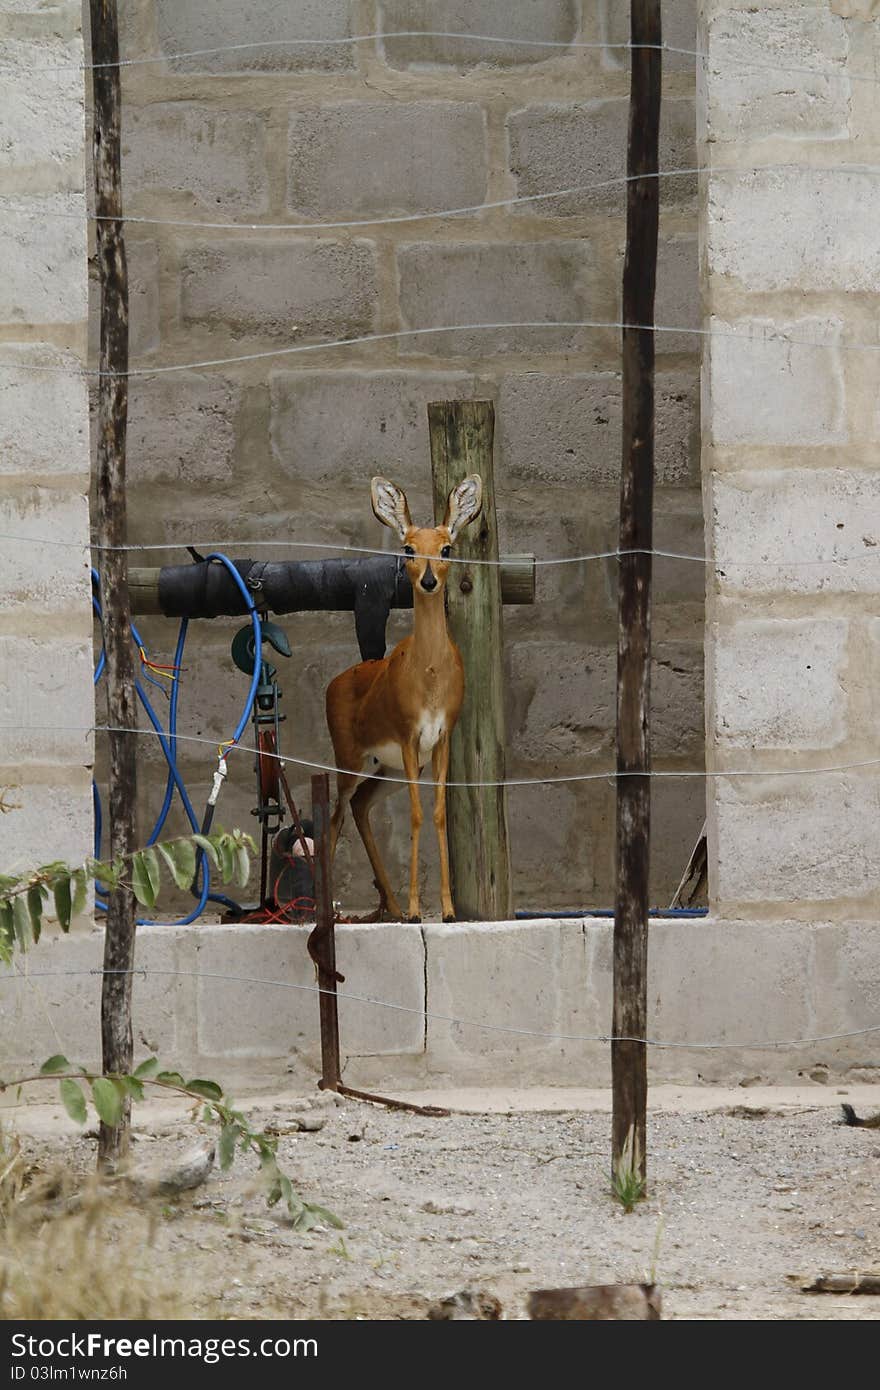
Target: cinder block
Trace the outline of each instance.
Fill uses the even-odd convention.
[[[817,924],[812,927],[811,971],[817,1033],[839,1032],[874,1027],[880,1014],[880,937],[874,920],[828,924]],[[876,1032],[843,1043],[843,1048],[852,1049],[851,1061],[877,1066]]]
[[[366,241],[296,240],[278,237],[212,245],[196,245],[184,251],[181,268],[181,310],[184,323],[281,338],[293,343],[317,339],[338,339],[374,330],[377,299],[374,247]]]
[[[585,647],[582,643],[542,642],[516,644],[510,652],[512,679],[512,717],[509,734],[515,755],[560,772],[609,770],[616,714],[616,653],[613,647]],[[674,756],[701,748],[703,735],[703,659],[699,643],[656,643],[652,674],[652,743],[656,756]],[[589,758],[600,758],[598,767],[584,765]]]
[[[215,485],[232,477],[235,440],[235,422],[241,399],[240,388],[216,374],[176,373],[157,377],[135,378],[130,385],[128,440],[128,477],[132,484],[163,479]]]
[[[83,108],[82,45],[80,38],[68,41],[48,36],[37,39],[7,39],[0,42],[0,65],[3,69],[4,100],[2,132],[0,136],[0,171],[19,170],[22,176],[17,182],[22,190],[40,192],[59,188],[82,189],[84,175],[83,150],[85,141]],[[35,77],[34,68],[57,68],[57,72]],[[51,100],[47,99],[47,82],[51,82]]]
[[[699,1047],[700,1043],[725,1044],[733,1050],[724,1059],[729,1077],[731,1065],[748,1064],[748,1046],[777,1040],[808,1037],[814,1030],[808,975],[805,966],[812,928],[797,922],[738,922],[728,928],[704,920],[678,921],[652,919],[649,931],[649,1034],[663,1042],[692,1043],[695,1053],[687,1053],[687,1061],[701,1069],[712,1064],[712,1055]],[[670,1068],[681,1067],[681,1060],[665,1055],[656,1061]]]
[[[394,68],[444,67],[467,68],[478,66],[511,67],[548,62],[565,55],[569,43],[578,36],[578,10],[574,0],[542,0],[513,5],[507,0],[470,0],[465,10],[454,0],[433,0],[429,7],[406,0],[379,0],[379,22],[382,33],[381,50],[387,63]],[[394,33],[427,30],[446,33],[470,33],[486,36],[502,36],[516,43],[490,43],[464,39],[423,37],[393,38]],[[535,48],[536,41],[554,41],[560,48]]]
[[[206,1057],[286,1058],[290,1053],[314,1047],[319,1035],[319,1004],[314,968],[306,949],[307,928],[244,926],[198,928],[195,938],[197,949],[199,1050]],[[336,934],[339,969],[347,978],[339,991],[400,1005],[399,1009],[382,1008],[356,1000],[340,1001],[340,1035],[343,1055],[397,1054],[424,1050],[424,951],[419,927],[384,925],[340,928]],[[229,1020],[234,1017],[238,1023],[231,1031]]]
[[[339,987],[341,997],[339,1007],[341,1049],[344,1056],[419,1054],[424,1053],[426,1032],[425,1007],[425,949],[420,926],[406,924],[368,924],[337,928],[337,966],[346,979]],[[398,1008],[384,1008],[364,1000],[379,1000]]]
[[[70,731],[68,735],[72,755],[78,744],[84,766],[53,775],[51,782],[38,781],[32,770],[22,776],[16,767],[0,770],[0,780],[6,811],[0,817],[0,872],[24,871],[56,859],[79,866],[93,853],[93,811],[90,763],[92,756],[93,741],[87,734]]]
[[[789,777],[720,779],[716,782],[715,805],[718,843],[717,898],[721,911],[726,903],[785,902],[831,902],[840,897],[861,898],[880,890],[880,856],[875,829],[880,807],[880,783],[875,775],[837,774],[793,776]]]
[[[583,239],[527,243],[419,243],[402,246],[398,253],[401,309],[405,327],[416,328],[461,324],[569,322],[596,318],[594,256],[590,244]],[[535,327],[429,334],[401,341],[401,352],[438,355],[471,354],[486,357],[505,352],[539,352],[575,350],[588,340],[589,329]]]
[[[712,513],[716,564],[726,589],[792,593],[831,592],[880,593],[880,567],[877,560],[880,531],[876,519],[880,514],[880,473],[792,469],[712,477]]]
[[[880,190],[877,179],[869,174],[835,169],[804,168],[719,176],[710,178],[707,232],[708,267],[711,274],[733,277],[752,292],[794,289],[800,292],[835,290],[875,292],[880,277],[880,250],[875,233],[880,215]]]
[[[88,502],[86,497],[42,488],[32,488],[21,494],[0,497],[0,529],[6,536],[0,549],[0,613],[10,614],[24,604],[36,611],[55,613],[73,610],[82,613],[82,629],[87,631],[90,617]],[[53,539],[74,543],[64,546],[45,545]]]
[[[530,763],[552,766],[553,771],[565,772],[595,769],[585,766],[587,759],[598,757],[606,764],[610,755],[615,718],[615,689],[616,655],[612,649],[573,643],[547,642],[523,642],[509,650],[511,705],[508,733],[512,753]]]
[[[356,48],[341,41],[352,35],[352,8],[347,0],[301,0],[293,9],[288,0],[266,0],[258,6],[243,7],[238,0],[216,0],[206,9],[172,0],[156,0],[159,52],[170,55],[242,45],[239,51],[204,53],[198,57],[169,61],[173,72],[270,72],[345,71],[355,66]],[[301,47],[286,41],[296,39],[308,41]]]
[[[20,367],[0,371],[0,474],[89,476],[89,432],[88,395],[85,381],[77,375],[83,364],[74,354],[60,351],[49,344],[20,345],[11,342],[3,344],[3,360],[7,363],[21,363]],[[30,367],[58,367],[58,371],[33,371]]]
[[[663,72],[693,71],[694,65],[693,51],[698,47],[696,37],[697,0],[662,0],[661,11],[663,42],[671,49],[689,50],[683,53],[663,51]],[[603,51],[603,66],[612,69],[629,68],[629,53],[619,45],[627,45],[630,37],[630,8],[628,0],[599,0],[599,18],[601,39],[610,46]]]
[[[82,194],[55,194],[44,197],[23,197],[10,201],[0,215],[0,262],[15,267],[15,274],[4,276],[0,286],[0,322],[10,324],[65,324],[85,321],[87,313],[86,211]],[[64,217],[52,217],[55,212],[64,213]]]
[[[203,1057],[281,1058],[312,1044],[318,1033],[318,1001],[314,968],[306,949],[306,928],[241,925],[233,927],[209,926],[196,929],[198,1050]]]
[[[699,251],[697,237],[682,234],[660,240],[658,248],[657,274],[654,323],[666,329],[673,327],[691,331],[674,332],[662,331],[655,334],[655,345],[658,356],[671,353],[689,353],[699,357],[703,341],[698,331],[701,327]]]
[[[847,645],[849,625],[845,619],[788,619],[742,621],[718,626],[713,644],[714,736],[720,744],[740,748],[828,748],[842,741],[847,736]]]
[[[822,445],[847,442],[848,432],[845,415],[845,389],[840,347],[841,321],[836,318],[805,317],[798,320],[742,319],[730,324],[713,318],[708,348],[709,421],[715,445]]]
[[[431,924],[425,927],[428,980],[428,1032],[427,1060],[430,1071],[466,1078],[491,1070],[494,1079],[558,1080],[568,1062],[584,1057],[586,1046],[581,1040],[546,1035],[594,1034],[599,1031],[592,981],[587,979],[585,946],[581,921],[538,921],[486,923],[467,926]]]
[[[849,45],[844,20],[820,6],[730,10],[714,15],[707,24],[707,118],[709,138],[715,142],[756,139],[766,136],[794,138],[843,138],[847,135],[850,110],[850,84],[845,71]]]
[[[499,478],[512,485],[547,483],[619,483],[621,452],[621,386],[618,374],[510,374],[502,377],[497,428]],[[655,462],[657,482],[662,485],[692,483],[699,479],[699,419],[698,384],[692,373],[658,373],[656,383],[656,411]]]
[[[54,638],[50,650],[45,640],[0,635],[0,765],[40,763],[80,766],[91,761],[85,732],[94,720],[93,659],[91,635],[84,620],[81,636],[73,638]],[[80,726],[80,732],[56,731],[50,726],[63,724]],[[37,732],[28,732],[29,727],[41,726]]]
[[[247,112],[220,110],[190,102],[164,102],[142,107],[128,107],[123,140],[123,177],[125,199],[142,194],[169,193],[177,195],[188,205],[210,208],[218,220],[227,220],[237,212],[262,213],[268,205],[268,180],[266,166],[266,120]]]
[[[382,472],[402,485],[415,480],[424,483],[431,469],[426,407],[429,402],[478,395],[473,377],[466,374],[364,371],[276,372],[270,376],[272,454],[283,473],[294,479],[331,485],[349,484],[363,491],[351,497],[349,506],[369,509],[369,477]],[[382,545],[381,533],[376,534],[376,545]]]
[[[511,864],[516,907],[534,911],[576,908],[594,903],[595,847],[592,836],[585,832],[589,814],[589,789],[585,795],[583,786],[573,784],[513,785],[507,790]]]
[[[98,1066],[101,1053],[100,1004],[103,930],[65,936],[50,926],[23,965],[20,957],[14,974],[8,967],[0,967],[0,987],[3,1003],[0,1041],[7,1078],[11,1062],[30,1063],[33,1072],[50,1056],[61,1051],[75,1065]],[[139,928],[134,962],[147,974],[134,974],[132,990],[133,1028],[136,1063],[154,1052],[166,1066],[186,1066],[187,1024],[184,1006],[187,982],[174,977],[190,930]],[[54,1100],[58,1090],[48,1081],[45,1096]],[[28,965],[35,975],[29,979]]]
[[[292,113],[289,120],[288,207],[297,214],[317,218],[381,216],[439,210],[482,203],[486,197],[487,165],[485,115],[477,103],[440,101],[374,103],[349,101]]]
[[[508,119],[509,159],[519,197],[579,185],[601,185],[594,190],[520,205],[515,211],[528,216],[573,216],[597,209],[621,212],[626,205],[626,160],[629,101],[623,98],[572,103],[543,103],[512,112]],[[695,115],[692,99],[665,101],[662,109],[659,166],[662,170],[692,169],[696,166]],[[693,198],[696,191],[696,175],[664,179],[661,187],[663,206],[679,205]]]

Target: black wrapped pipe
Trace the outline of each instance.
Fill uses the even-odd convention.
[[[354,559],[331,559],[293,562],[233,561],[235,566],[258,605],[278,615],[304,611],[354,611],[358,645],[363,659],[381,658],[385,651],[385,630],[390,609],[412,607],[412,591],[401,556],[385,555]],[[207,561],[191,565],[167,566],[160,569],[158,584],[159,609],[165,616],[196,618],[243,615],[247,612],[242,595],[224,566]]]

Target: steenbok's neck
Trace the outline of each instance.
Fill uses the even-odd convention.
[[[427,664],[431,664],[432,660],[444,654],[448,640],[445,606],[445,596],[443,588],[426,595],[418,586],[413,590],[414,616],[413,648],[419,659],[423,659]]]

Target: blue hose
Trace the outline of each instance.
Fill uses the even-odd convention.
[[[151,846],[158,840],[169,814],[175,790],[179,793],[185,813],[193,831],[208,830],[214,809],[209,804],[202,824],[198,820],[177,765],[176,739],[179,692],[179,676],[189,621],[185,617],[181,623],[174,660],[178,675],[172,684],[168,731],[164,729],[140,681],[136,681],[136,691],[147,716],[158,736],[168,767],[163,803],[147,842]],[[246,703],[231,740],[232,748],[239,742],[250,717],[260,679],[260,658],[262,635],[260,618],[253,601],[237,569],[227,557],[214,552],[206,559],[224,564],[245,599],[254,632],[254,671]],[[210,899],[234,910],[239,906],[223,894],[210,894],[210,874],[204,852],[200,851],[197,860],[196,883],[201,877],[201,887],[194,910],[174,925],[188,925],[200,916]],[[102,810],[98,787],[93,781],[93,798],[95,810],[95,858],[100,859],[102,832]],[[95,669],[94,681],[96,685],[105,668],[106,656],[103,647]],[[132,622],[132,635],[139,648],[145,647],[140,634]],[[100,579],[97,569],[92,568],[93,586],[99,589]],[[93,593],[93,608],[100,619],[101,613],[100,602]],[[106,903],[96,897],[96,906],[106,911]],[[150,919],[138,919],[138,925],[150,925]],[[152,684],[159,684],[147,675]]]

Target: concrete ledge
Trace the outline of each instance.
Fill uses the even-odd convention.
[[[338,966],[346,978],[339,1012],[345,1078],[353,1085],[508,1085],[607,1086],[610,1075],[608,1045],[585,1040],[609,1032],[611,1013],[611,922],[573,919],[478,924],[341,926],[338,930]],[[653,1082],[737,1084],[758,1079],[772,1085],[804,1078],[880,1082],[880,1030],[783,1049],[775,1041],[847,1033],[880,1026],[880,933],[875,922],[816,923],[653,920],[650,947],[649,1033],[686,1046],[649,1052]],[[136,1051],[233,1084],[271,1084],[289,1072],[306,1082],[319,1072],[318,1015],[314,970],[306,952],[307,928],[247,926],[141,927],[138,938],[138,974],[134,982]],[[13,971],[0,972],[0,1075],[9,1077],[60,1050],[78,1062],[96,1063],[99,1049],[99,979],[84,972],[100,969],[103,936],[99,931],[67,937],[50,935]]]

